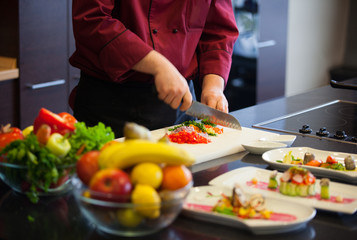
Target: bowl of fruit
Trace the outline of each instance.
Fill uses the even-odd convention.
[[[168,143],[137,139],[121,142],[113,141],[106,145],[99,151],[92,151],[83,155],[77,162],[77,177],[72,179],[74,187],[74,194],[82,212],[90,222],[96,225],[103,232],[119,236],[144,236],[159,231],[172,223],[180,213],[184,202],[193,184],[192,174],[188,167],[194,160],[188,153]]]
[[[75,174],[77,160],[85,153],[94,149],[99,149],[107,142],[114,139],[114,133],[102,124],[90,128],[86,127],[85,123],[77,122],[73,116],[67,113],[62,113],[56,114],[46,109],[42,108],[35,120],[34,124],[22,130],[18,128],[7,125],[0,128],[0,179],[16,192],[26,194],[32,202],[36,203],[41,196],[51,196],[66,193],[72,189],[71,179]]]

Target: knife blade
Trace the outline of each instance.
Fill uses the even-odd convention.
[[[217,110],[196,101],[193,101],[191,107],[184,113],[188,115],[195,117],[199,119],[207,119],[211,122],[215,124],[235,129],[240,130],[241,130],[241,126],[238,120],[233,116],[224,112]]]

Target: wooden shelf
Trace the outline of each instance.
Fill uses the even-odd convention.
[[[20,69],[16,68],[16,60],[15,58],[3,57],[0,56],[0,81],[8,80],[13,79],[17,79],[19,76],[19,70]]]

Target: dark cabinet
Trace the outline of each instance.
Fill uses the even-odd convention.
[[[225,92],[231,111],[251,106],[264,101],[275,98],[284,96],[285,90],[286,57],[287,37],[288,1],[284,0],[246,0],[244,1],[233,1],[237,24],[240,34],[234,48],[231,71]]]
[[[22,0],[16,1],[2,1],[0,5],[0,15],[5,17],[0,19],[8,24],[0,24],[0,32],[4,32],[4,38],[0,42],[0,55],[14,57],[18,59],[19,77],[17,87],[12,87],[13,94],[17,96],[18,100],[18,106],[11,110],[17,112],[18,120],[13,123],[23,128],[32,124],[41,107],[44,107],[54,112],[58,112],[69,111],[68,100],[69,93],[73,84],[70,83],[73,72],[69,65],[68,60],[70,54],[73,49],[74,42],[71,27],[71,0],[38,0],[34,1]]]

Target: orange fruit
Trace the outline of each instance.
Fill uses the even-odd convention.
[[[192,181],[192,174],[191,172],[186,166],[182,165],[168,165],[164,167],[163,168],[162,173],[163,171],[162,188],[165,189],[170,190],[174,190],[179,189],[185,186],[191,181]]]
[[[112,140],[104,144],[100,150],[101,151],[108,147],[112,145],[118,144],[122,144],[121,143],[115,140]]]

